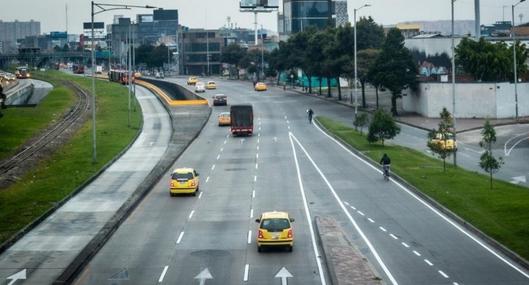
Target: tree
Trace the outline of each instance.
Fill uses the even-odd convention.
[[[513,79],[513,52],[512,47],[508,47],[504,42],[496,43],[492,43],[482,38],[478,41],[464,38],[456,48],[456,63],[461,66],[465,72],[473,76],[475,80],[489,82],[507,81]],[[527,66],[526,62],[529,56],[529,52],[524,44],[517,42],[516,46],[517,56],[517,70],[519,74],[527,73]]]
[[[156,47],[149,45],[142,45],[137,48],[135,54],[137,64],[146,64],[149,68],[160,67],[167,61],[168,57],[168,48],[163,44]]]
[[[239,63],[241,60],[246,54],[246,50],[236,43],[231,43],[223,48],[221,52],[221,61],[222,63],[226,63],[230,65],[235,67],[236,75],[237,79],[239,79]],[[232,73],[232,71],[230,67],[230,78]]]
[[[324,47],[326,43],[325,41],[328,40],[328,36],[325,32],[319,31],[310,35],[308,42],[308,46],[305,47],[306,51],[306,55],[303,61],[303,70],[309,74],[318,76],[319,82],[319,95],[322,95],[322,76],[324,76],[323,67],[325,60]]]
[[[366,108],[365,86],[369,81],[369,71],[374,64],[377,58],[381,51],[377,49],[368,48],[370,49],[359,50],[357,54],[357,59],[358,63],[357,66],[358,78],[361,84],[362,98],[362,108]],[[378,91],[377,93],[377,109],[378,107]]]
[[[382,25],[377,24],[371,16],[367,17],[361,17],[357,22],[357,39],[358,41],[357,45],[357,49],[360,50],[374,48],[381,48],[384,42],[384,29]]]
[[[400,129],[395,122],[390,114],[381,109],[375,111],[373,118],[369,126],[367,138],[368,142],[373,143],[380,140],[383,146],[385,140],[394,138],[398,134],[400,133]]]
[[[440,120],[437,130],[432,130],[429,134],[429,139],[427,145],[433,153],[437,154],[443,161],[443,171],[446,172],[446,158],[453,154],[456,151],[455,144],[450,148],[447,143],[449,139],[453,139],[453,131],[454,121],[452,116],[450,112],[444,107],[440,115]]]
[[[408,49],[404,47],[404,38],[399,30],[394,28],[389,31],[383,46],[382,50],[375,63],[375,67],[372,71],[376,73],[371,76],[374,76],[376,82],[390,90],[392,94],[391,100],[392,104],[391,111],[393,115],[398,116],[396,104],[397,99],[402,97],[402,91],[408,88],[416,89],[417,83],[416,79],[417,71],[417,67]]]
[[[483,130],[481,132],[482,136],[482,140],[480,142],[480,146],[486,150],[481,156],[479,166],[485,171],[489,173],[490,181],[490,190],[493,186],[493,174],[497,172],[501,167],[504,162],[502,156],[497,159],[494,156],[492,152],[492,146],[496,141],[496,133],[494,127],[490,124],[489,120],[486,120]]]
[[[360,134],[363,135],[363,128],[367,125],[368,121],[368,117],[367,113],[361,113],[356,116],[353,122],[354,127],[355,125],[355,130],[359,130],[357,129],[360,128]]]

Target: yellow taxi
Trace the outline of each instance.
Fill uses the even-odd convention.
[[[290,253],[293,249],[294,240],[293,231],[291,224],[295,219],[290,218],[288,213],[284,212],[273,211],[271,212],[265,212],[261,214],[260,218],[255,220],[259,225],[257,239],[257,247],[259,252],[263,251],[263,247],[286,247]]]
[[[194,85],[198,82],[198,78],[196,76],[193,76],[189,77],[187,81],[187,85]]]
[[[441,133],[438,133],[434,134],[433,138],[430,139],[429,144],[437,144],[441,149],[452,150],[457,150],[457,144],[455,140],[454,141],[454,137],[453,133],[447,133],[446,135],[446,139],[443,139],[443,135]]]
[[[261,82],[257,82],[254,87],[255,91],[266,91],[267,89],[267,85],[265,83]]]
[[[178,194],[192,194],[194,197],[199,190],[199,175],[195,169],[191,168],[176,168],[171,175],[170,186],[170,195],[174,196]]]
[[[221,126],[229,126],[231,125],[231,121],[230,112],[223,112],[219,114],[218,119],[218,125]]]
[[[217,88],[216,83],[215,81],[208,81],[206,85],[206,89],[210,90],[215,89]]]

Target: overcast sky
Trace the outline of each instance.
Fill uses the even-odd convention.
[[[0,20],[7,21],[19,20],[24,21],[32,19],[41,22],[42,32],[59,31],[64,31],[66,27],[65,4],[68,3],[69,33],[82,33],[82,22],[90,20],[90,0],[1,0]],[[150,5],[167,9],[179,9],[180,24],[194,28],[206,27],[217,28],[224,25],[228,16],[240,27],[253,28],[253,14],[239,12],[239,0],[100,0],[96,2],[145,5]],[[348,0],[348,8],[351,21],[353,14],[353,8],[368,3],[373,7],[365,8],[358,12],[358,16],[365,16],[370,15],[378,22],[386,25],[404,21],[425,20],[437,20],[450,19],[450,0]],[[506,20],[511,20],[511,11],[510,6],[504,9],[503,5],[511,5],[517,0],[481,0],[481,24],[489,24],[502,19],[504,10]],[[456,19],[473,19],[474,0],[456,0]],[[96,16],[96,21],[104,21],[106,25],[111,22],[114,14],[133,16],[138,13],[146,13],[150,12],[144,9],[107,12]],[[277,31],[277,12],[266,14],[260,14],[257,22],[265,28]],[[529,2],[517,5],[516,20],[519,21],[519,13],[524,15],[523,22],[529,21]]]

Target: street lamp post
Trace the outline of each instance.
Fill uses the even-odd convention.
[[[261,24],[261,73],[263,76],[263,80],[265,76],[264,75],[264,38],[263,31],[263,27]]]
[[[92,159],[93,163],[97,162],[96,125],[96,100],[95,77],[96,70],[95,53],[95,45],[93,37],[94,35],[94,16],[107,11],[128,9],[135,8],[144,8],[151,9],[156,7],[151,6],[147,5],[143,6],[135,5],[115,4],[96,3],[91,0],[91,33],[92,37],[91,46],[91,53],[92,75],[92,141]],[[99,8],[99,11],[95,11],[95,7]]]
[[[358,112],[358,102],[357,81],[357,24],[356,17],[357,11],[365,7],[369,7],[372,5],[368,4],[365,4],[360,7],[354,9],[354,83],[353,81],[354,87],[354,106],[355,106],[354,110],[355,114],[354,113],[356,119]]]
[[[453,127],[453,137],[455,143],[456,141],[456,110],[455,87],[455,74],[456,70],[455,63],[455,50],[454,27],[454,4],[456,0],[451,0],[451,48],[452,58],[451,62],[452,68],[452,105]],[[457,151],[455,151],[453,155],[453,162],[456,167],[457,165]]]
[[[514,13],[515,7],[525,1],[526,0],[521,0],[516,3],[516,4],[512,5],[512,33],[511,31],[513,50],[513,61],[514,75],[515,107],[515,118],[517,122],[519,118],[518,101],[518,95],[517,84],[518,80],[517,73],[517,66],[516,47],[516,43],[515,26]]]

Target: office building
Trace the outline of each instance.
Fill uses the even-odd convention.
[[[349,22],[349,18],[347,10],[347,1],[345,0],[336,0],[334,1],[333,1],[335,17],[335,21],[336,27],[344,26]]]
[[[284,31],[285,36],[290,34],[300,32],[310,27],[314,27],[318,29],[323,29],[330,26],[335,26],[333,17],[333,6],[331,0],[283,0],[283,21],[284,29],[278,29]]]
[[[181,51],[181,56],[183,69],[182,72],[189,75],[197,75],[220,74],[221,68],[221,64],[220,59],[221,55],[221,51],[224,46],[225,40],[220,30],[206,29],[184,29],[182,35],[183,45]]]
[[[7,42],[15,42],[19,40],[23,39],[29,36],[38,36],[41,32],[40,22],[32,20],[28,22],[19,21],[9,22],[4,22],[0,19],[0,41]]]

